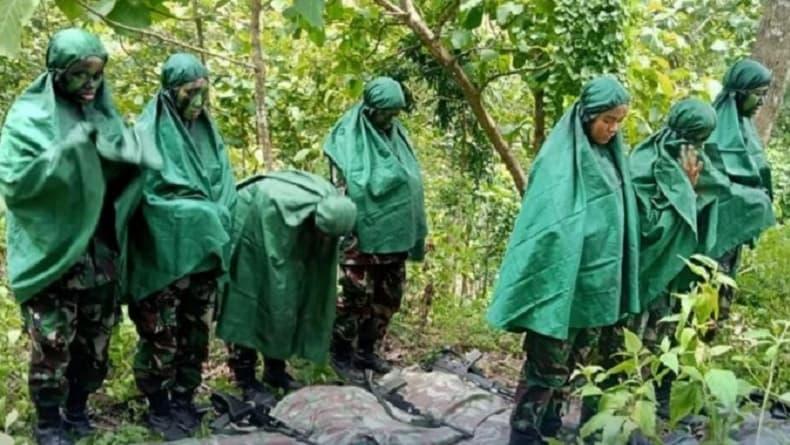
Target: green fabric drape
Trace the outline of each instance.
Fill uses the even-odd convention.
[[[146,177],[141,215],[137,219],[137,227],[131,241],[129,291],[133,299],[138,300],[158,291],[180,278],[189,274],[214,271],[219,275],[227,271],[231,245],[232,213],[237,197],[232,171],[224,144],[214,121],[205,109],[195,121],[183,122],[167,90],[200,78],[208,78],[208,71],[193,55],[178,53],[168,59],[162,69],[162,87],[157,94],[146,106],[136,125],[139,133],[148,136],[146,142],[158,148],[164,159],[164,166],[161,171],[149,173]]]
[[[163,161],[157,152],[139,144],[134,134],[125,127],[113,104],[109,86],[103,81],[97,91],[95,99],[89,103],[79,104],[60,96],[55,87],[55,78],[71,65],[89,57],[97,57],[107,62],[107,53],[98,38],[84,30],[73,28],[61,31],[52,36],[47,53],[47,71],[39,76],[16,100],[9,111],[0,138],[0,190],[7,207],[7,249],[9,282],[18,302],[26,301],[62,276],[86,251],[97,230],[102,213],[111,215],[106,224],[115,225],[104,230],[116,238],[108,241],[119,253],[118,267],[122,277],[125,264],[127,223],[140,198],[141,186],[140,165],[158,169]]]
[[[365,88],[363,101],[355,105],[337,122],[324,144],[324,152],[342,173],[347,185],[347,193],[357,206],[358,212],[355,231],[359,240],[360,252],[377,254],[409,252],[412,260],[421,260],[424,255],[424,243],[427,232],[423,185],[419,164],[406,131],[400,123],[394,122],[390,132],[377,129],[364,113],[369,109],[387,110],[404,108],[406,104],[402,89],[394,79],[382,77],[369,82]]]
[[[231,263],[229,293],[223,301],[217,328],[217,335],[227,342],[239,344],[258,350],[267,358],[287,359],[294,355],[316,362],[324,362],[328,351],[335,311],[338,237],[352,229],[357,211],[351,200],[340,195],[330,183],[320,177],[300,171],[284,171],[251,178],[239,184],[239,202],[235,212],[234,245]]]
[[[514,332],[529,330],[558,339],[566,339],[571,329],[611,325],[629,313],[638,313],[643,306],[638,293],[638,218],[635,199],[623,151],[624,145],[619,131],[605,146],[593,146],[585,132],[584,122],[599,113],[628,103],[630,97],[617,80],[609,76],[602,76],[585,85],[580,97],[554,127],[534,162],[527,191],[506,251],[487,316],[494,327]],[[620,177],[619,183],[612,182],[607,171]],[[606,162],[613,163],[613,168],[603,168]]]

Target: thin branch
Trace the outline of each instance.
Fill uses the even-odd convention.
[[[81,0],[76,0],[78,4],[87,11],[112,27],[135,33],[167,43],[182,48],[229,62],[236,65],[243,66],[250,69],[256,69],[251,63],[234,59],[230,57],[185,43],[154,32],[130,26],[120,23],[108,18],[96,10],[87,5]]]
[[[434,28],[434,33],[437,35],[441,35],[442,29],[446,23],[450,20],[454,18],[460,5],[460,0],[452,0],[440,13],[438,18],[437,23]]]
[[[388,0],[374,0],[375,3],[379,5],[383,8],[391,15],[400,16],[405,16],[406,12]]]
[[[400,23],[391,22],[387,22],[380,26],[378,30],[378,33],[376,38],[376,42],[373,49],[362,59],[366,60],[368,59],[377,53],[383,38],[383,34],[386,28],[393,26],[399,26]]]
[[[480,88],[481,91],[485,89],[489,84],[495,80],[500,78],[523,73],[528,72],[538,71],[547,68],[553,64],[553,62],[548,62],[542,65],[526,67],[496,74],[484,80]]]

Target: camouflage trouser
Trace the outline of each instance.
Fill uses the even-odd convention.
[[[53,287],[44,290],[22,305],[26,328],[31,340],[31,360],[29,374],[29,389],[33,403],[38,407],[55,407],[63,404],[69,391],[80,391],[86,394],[94,392],[99,389],[105,378],[108,370],[108,348],[112,330],[119,318],[119,305],[117,283],[109,283],[93,289],[73,289]]]
[[[131,305],[129,309],[129,314],[136,326],[140,338],[134,360],[134,374],[138,387],[143,394],[150,395],[162,390],[170,390],[177,393],[190,394],[201,384],[202,363],[208,358],[209,337],[218,284],[212,274],[196,274],[180,279],[159,292]]]
[[[390,320],[400,307],[405,279],[405,260],[391,263],[356,265],[341,265],[342,273],[340,280],[342,295],[337,304],[337,314],[334,326],[335,342],[353,343],[356,339],[360,348],[371,348],[384,337]]]
[[[718,259],[720,273],[721,271],[734,279],[740,262],[741,250],[743,249],[739,246],[725,253],[722,257]],[[736,296],[735,289],[728,286],[722,286],[719,291],[719,321],[723,321],[729,319],[730,310]]]
[[[571,329],[567,340],[560,340],[542,335],[532,331],[527,332],[524,342],[524,346],[527,356],[522,369],[515,396],[515,404],[510,421],[512,429],[526,433],[539,431],[541,435],[549,437],[555,436],[562,425],[562,416],[569,394],[569,377],[577,364],[585,364],[598,341],[600,330],[596,328],[587,329]]]

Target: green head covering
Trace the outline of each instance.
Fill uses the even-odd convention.
[[[117,246],[120,254],[117,269],[122,273],[126,242],[126,223],[139,198],[139,183],[132,181],[139,172],[138,166],[161,167],[161,158],[155,150],[137,144],[137,138],[127,131],[114,106],[107,82],[103,79],[94,100],[87,103],[77,103],[60,96],[55,87],[55,79],[59,72],[76,62],[94,55],[107,61],[107,54],[97,37],[81,29],[68,29],[53,34],[47,52],[47,69],[16,100],[9,111],[0,138],[0,191],[8,207],[7,236],[8,271],[11,287],[18,301],[25,301],[61,277],[86,251],[97,230],[102,213],[114,216],[115,227],[103,227],[102,233],[113,233],[117,239],[108,242]]]
[[[175,54],[168,59],[162,70],[162,86],[156,96],[146,106],[136,124],[139,133],[148,136],[148,142],[159,149],[165,159],[165,165],[161,171],[149,173],[146,179],[143,210],[145,228],[133,233],[130,262],[131,266],[130,291],[133,298],[141,299],[165,287],[183,276],[204,272],[221,273],[227,269],[230,252],[230,233],[232,226],[232,210],[237,202],[234,177],[223,141],[210,114],[205,110],[187,125],[180,116],[167,89],[208,75],[206,69],[198,59],[188,54]]]
[[[191,54],[185,53],[175,53],[169,57],[163,66],[160,81],[163,89],[171,89],[198,79],[203,78],[208,79],[209,73],[207,69],[198,58]]]
[[[269,358],[287,359],[295,355],[317,362],[326,360],[335,315],[338,236],[351,228],[355,219],[355,208],[349,199],[341,196],[333,185],[319,176],[300,171],[282,171],[247,179],[239,184],[239,203],[234,212],[234,244],[231,263],[229,292],[222,302],[216,333],[223,340],[256,349]],[[317,233],[316,226],[325,234]]]
[[[717,116],[715,110],[707,103],[697,98],[688,98],[677,102],[671,107],[668,120],[668,127],[683,139],[693,143],[700,143],[705,142],[715,128]]]
[[[356,217],[356,208],[351,200],[343,196],[335,196],[331,195],[323,198],[317,205],[315,218],[317,227],[324,233],[334,236],[338,236],[350,232],[354,225]]]
[[[360,252],[373,254],[398,253],[409,252],[411,259],[420,260],[424,254],[424,241],[428,231],[424,206],[424,193],[420,167],[405,129],[396,119],[389,130],[379,130],[364,112],[365,108],[386,109],[400,109],[406,106],[403,92],[397,81],[386,77],[380,77],[366,84],[363,101],[348,110],[334,126],[324,144],[324,152],[341,172],[347,185],[347,193],[357,208],[355,232],[359,240]]]
[[[379,77],[372,80],[365,85],[363,97],[364,104],[369,108],[382,110],[389,109],[404,109],[406,106],[406,100],[402,89],[399,83],[393,79],[388,77]]]
[[[50,40],[46,55],[47,69],[64,70],[73,64],[89,57],[97,57],[106,62],[109,57],[103,45],[97,36],[82,29],[78,28],[69,28],[55,33]]]
[[[600,113],[617,107],[621,105],[627,105],[630,101],[630,96],[620,82],[614,77],[610,75],[604,75],[593,79],[583,86],[581,94],[578,101],[579,102],[583,120],[591,120],[596,115]]]
[[[724,87],[713,103],[718,118],[717,127],[708,141],[715,143],[717,151],[712,160],[733,182],[747,186],[762,189],[771,197],[773,196],[771,172],[765,156],[760,138],[751,116],[743,115],[738,111],[737,96],[753,89],[766,86],[771,82],[771,73],[765,66],[753,60],[745,59],[734,64],[727,72],[724,79]]]
[[[747,91],[762,87],[768,86],[771,82],[772,78],[772,74],[770,70],[762,64],[751,59],[744,59],[737,62],[730,67],[725,75],[723,83],[724,90],[729,91]]]
[[[533,164],[528,187],[500,271],[487,317],[492,326],[514,332],[529,330],[558,339],[566,339],[570,330],[611,325],[630,313],[639,313],[642,307],[638,290],[638,223],[635,200],[624,156],[624,145],[619,131],[605,146],[594,146],[584,131],[585,118],[628,102],[628,95],[620,83],[610,75],[596,78],[584,86],[580,97],[553,128]]]

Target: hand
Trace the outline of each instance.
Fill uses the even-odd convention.
[[[679,162],[682,168],[686,173],[692,187],[696,187],[701,173],[703,169],[703,162],[698,160],[698,154],[696,149],[693,145],[683,144],[681,147]]]

